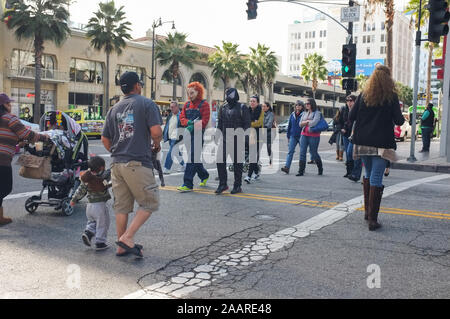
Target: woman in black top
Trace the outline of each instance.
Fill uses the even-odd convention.
[[[385,169],[387,160],[394,161],[395,157],[394,123],[401,126],[404,122],[404,118],[401,112],[398,97],[395,91],[395,85],[388,67],[380,65],[375,70],[367,82],[364,90],[357,99],[355,105],[350,111],[349,118],[351,122],[356,121],[352,140],[354,145],[354,158],[361,158],[365,168],[365,176],[363,179],[363,185],[365,213],[365,219],[369,221],[369,230],[374,230],[382,226],[377,221],[380,204],[384,187],[382,183],[383,174]]]

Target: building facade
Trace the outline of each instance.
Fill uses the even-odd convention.
[[[338,23],[319,13],[314,19],[288,25],[288,76],[299,76],[301,72],[301,66],[308,55],[315,52],[321,55],[328,61],[340,61],[342,57],[342,45],[346,43],[348,33]],[[361,6],[359,22],[353,23],[353,41],[357,46],[357,66],[356,73],[369,76],[372,72],[377,63],[384,63],[386,56],[386,33],[384,12],[379,10],[365,19],[365,9]],[[410,85],[413,72],[411,67],[413,60],[414,31],[410,28],[410,20],[399,12],[395,12],[393,31],[393,62],[392,73],[394,79],[406,85]],[[329,14],[339,21],[341,7],[330,7]]]

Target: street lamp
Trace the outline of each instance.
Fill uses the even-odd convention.
[[[155,99],[154,82],[156,78],[154,73],[155,67],[154,49],[155,47],[155,30],[156,28],[161,26],[166,23],[172,23],[172,29],[175,29],[175,26],[174,21],[168,21],[162,22],[161,17],[155,21],[153,21],[152,28],[152,53],[151,74],[151,78],[150,76],[151,82],[151,99],[153,100]]]

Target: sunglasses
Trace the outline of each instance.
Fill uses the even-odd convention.
[[[348,99],[345,101],[349,102],[353,102],[353,100],[352,99]]]
[[[311,105],[311,103],[305,103],[305,105]]]

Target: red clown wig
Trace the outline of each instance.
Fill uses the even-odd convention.
[[[203,85],[199,82],[192,82],[188,84],[187,88],[192,88],[196,90],[198,92],[197,99],[201,99],[203,100],[204,93],[204,89]]]

